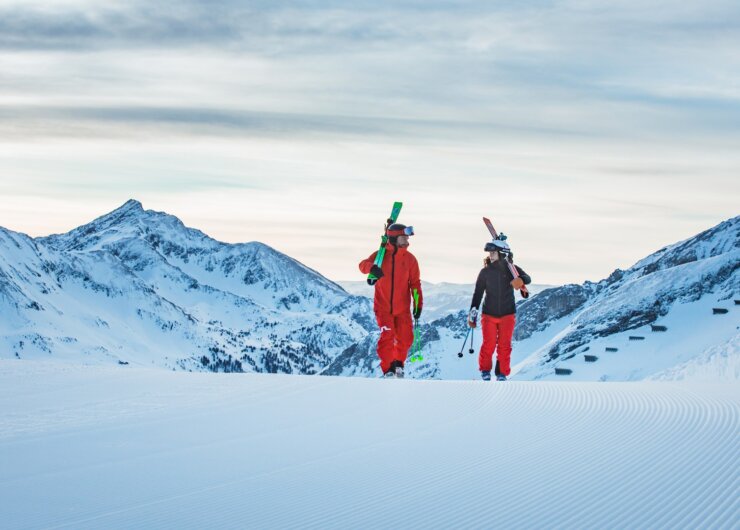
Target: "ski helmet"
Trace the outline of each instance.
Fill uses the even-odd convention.
[[[507,255],[511,254],[511,249],[508,244],[502,240],[498,239],[487,243],[484,248],[484,251],[489,252],[498,251],[499,253]]]
[[[386,230],[386,235],[388,236],[390,244],[396,245],[398,236],[410,236],[414,235],[414,231],[412,226],[408,226],[398,223],[394,223],[389,226]]]
[[[397,237],[403,235],[411,236],[415,234],[412,226],[407,226],[403,224],[399,223],[394,223],[389,226],[386,230],[386,235],[389,237]]]

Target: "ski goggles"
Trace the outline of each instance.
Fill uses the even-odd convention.
[[[387,234],[389,237],[406,236],[412,236],[414,235],[414,231],[413,226],[409,226],[401,230],[398,230],[388,231]]]
[[[507,243],[499,242],[498,244],[495,242],[489,242],[484,246],[484,251],[488,252],[497,251],[502,254],[510,254],[511,250]]]

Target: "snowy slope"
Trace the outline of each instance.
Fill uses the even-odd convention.
[[[573,370],[569,378],[583,380],[639,380],[664,372],[720,348],[730,356],[737,356],[737,333],[740,290],[740,217],[735,217],[689,239],[664,248],[642,260],[626,271],[617,270],[608,278],[596,284],[587,283],[582,286],[567,286],[570,291],[564,298],[572,302],[563,304],[558,289],[545,292],[521,306],[526,325],[517,330],[519,358],[526,357],[516,369],[518,378],[526,379],[555,378],[555,368]],[[560,303],[567,318],[558,320],[537,318],[538,314],[555,303]],[[537,332],[546,330],[553,339],[543,342]],[[586,363],[585,355],[597,356],[597,361]],[[726,313],[715,315],[715,309]],[[729,370],[723,377],[733,376]]]
[[[0,228],[0,308],[4,317],[0,327],[0,357],[35,358],[53,357],[98,362],[121,362],[194,370],[316,373],[349,345],[364,337],[371,326],[369,301],[349,295],[342,288],[298,262],[259,242],[233,245],[218,242],[196,230],[185,227],[176,217],[143,209],[138,201],[129,201],[120,208],[66,234],[35,239]]]
[[[214,528],[735,528],[740,527],[740,461],[737,457],[737,435],[740,430],[740,393],[738,385],[648,382],[611,384],[527,382],[406,381],[261,374],[212,374],[32,361],[0,360],[0,512],[3,529]]]
[[[186,227],[178,218],[164,213],[144,209],[138,201],[130,200],[120,208],[90,223],[65,234],[39,238],[39,242],[57,250],[94,252],[100,250],[111,252],[135,270],[140,271],[165,263],[180,270],[190,278],[218,289],[247,298],[274,309],[293,309],[299,311],[309,309],[331,309],[346,298],[346,293],[341,287],[293,259],[261,243],[227,244],[215,241],[198,230]]]
[[[688,240],[669,246],[642,260],[626,271],[618,270],[602,281],[547,289],[518,304],[511,375],[519,380],[560,379],[587,381],[629,381],[655,377],[688,377],[687,373],[693,366],[708,377],[708,363],[717,366],[710,371],[720,379],[738,380],[738,373],[732,367],[738,364],[738,315],[740,311],[740,217],[735,217]],[[470,354],[470,338],[463,349],[466,331],[466,311],[460,311],[442,318],[423,321],[424,362],[407,364],[409,378],[469,379],[478,377],[477,355],[481,339],[479,331],[473,332],[474,352]],[[338,355],[323,373],[335,375],[377,376],[377,363],[372,346],[375,336],[367,337]],[[555,368],[569,370],[571,375],[557,375]],[[714,314],[715,307],[728,313]],[[462,359],[456,354],[462,350]]]

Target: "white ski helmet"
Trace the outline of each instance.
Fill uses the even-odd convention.
[[[489,252],[497,251],[502,254],[508,255],[511,254],[511,250],[508,244],[503,240],[498,239],[487,243],[484,248],[484,251]]]

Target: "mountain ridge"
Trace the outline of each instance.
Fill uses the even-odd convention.
[[[14,327],[0,328],[7,352],[16,357],[47,355],[61,351],[69,358],[114,358],[124,363],[135,362],[190,370],[318,372],[337,351],[364,335],[369,324],[362,315],[371,310],[366,300],[349,295],[340,286],[292,258],[260,242],[236,244],[220,243],[168,214],[144,209],[140,202],[131,199],[118,208],[64,234],[35,238],[3,229],[0,242],[6,249],[0,257],[0,300],[13,314]],[[92,313],[102,313],[106,317],[93,317]]]
[[[133,198],[116,209],[66,233],[35,238],[0,227],[0,309],[5,317],[0,324],[0,356],[23,358],[54,356],[91,362],[121,362],[188,370],[273,372],[368,376],[377,376],[376,327],[370,296],[350,294],[343,286],[262,242],[222,243],[166,213],[147,210]],[[713,331],[728,351],[736,351],[728,325],[719,320],[705,320],[708,305],[731,301],[740,288],[737,271],[740,260],[740,217],[734,217],[683,241],[669,245],[598,282],[585,282],[546,289],[518,303],[515,343],[516,377],[534,379],[549,378],[555,369],[569,367],[588,350],[625,339],[627,333],[667,322],[690,305],[697,321]],[[471,287],[441,284],[425,296],[428,307],[419,330],[424,344],[424,361],[410,364],[406,373],[413,378],[467,378],[475,375],[474,356],[456,356],[466,332],[465,318]],[[696,351],[677,348],[674,356],[654,353],[659,342],[664,349],[671,347],[664,339],[646,342],[640,359],[636,345],[620,346],[631,353],[630,362],[639,363],[663,355],[650,374],[640,368],[627,373],[611,361],[600,363],[606,370],[600,374],[575,366],[575,373],[601,380],[647,377],[716,350],[717,344],[684,338]]]

